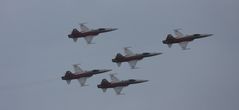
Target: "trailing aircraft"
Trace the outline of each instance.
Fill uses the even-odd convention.
[[[110,74],[111,82],[110,82],[106,79],[102,79],[101,83],[98,85],[97,86],[97,87],[102,89],[104,93],[105,92],[107,92],[105,91],[109,88],[113,88],[117,95],[123,95],[121,92],[123,88],[127,86],[132,84],[136,84],[146,82],[149,80],[144,80],[132,79],[124,80],[120,80],[116,77],[115,76],[114,74]]]
[[[94,75],[107,72],[112,71],[111,69],[96,69],[88,71],[86,71],[82,70],[79,66],[79,64],[75,64],[73,65],[75,72],[73,73],[70,71],[66,71],[65,75],[63,77],[62,75],[62,80],[66,80],[67,84],[70,84],[71,80],[77,79],[79,82],[81,86],[86,86],[85,81],[86,83],[86,80]]]

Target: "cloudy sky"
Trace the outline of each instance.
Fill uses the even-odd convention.
[[[239,71],[238,67],[239,63],[239,38],[238,34],[239,30],[239,4],[238,0],[125,0],[0,0],[0,65],[0,110],[75,110],[79,109],[84,110],[181,110],[239,110]],[[73,70],[71,65],[75,63],[80,63],[82,68],[86,70],[95,69],[113,69],[112,73],[118,73],[117,77],[121,79],[126,79],[133,78],[150,80],[149,82],[136,85],[131,85],[122,91],[127,95],[119,96],[115,95],[114,91],[110,88],[105,94],[95,86],[104,78],[109,79],[109,73],[101,74],[93,77],[87,80],[89,87],[80,87],[77,81],[72,81],[71,85],[68,85],[59,78],[68,70]],[[215,35],[209,38],[196,40],[189,44],[190,50],[182,51],[178,45],[173,45],[170,49],[162,43],[168,33],[173,33],[172,29],[183,28],[182,32],[186,34],[201,33],[211,33]],[[119,69],[111,60],[118,52],[123,53],[123,47],[129,47],[137,53],[144,52],[164,52],[162,55],[142,60],[136,65],[141,69],[131,70],[125,62]],[[119,28],[119,30],[113,32],[102,34],[97,37],[92,41],[97,44],[89,45],[81,38],[76,44],[66,36],[74,29],[79,27],[80,22],[86,22],[90,28],[106,27]]]

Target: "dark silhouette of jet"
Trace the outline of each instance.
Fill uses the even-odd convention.
[[[122,95],[122,94],[121,92],[123,88],[131,84],[136,84],[146,82],[149,80],[141,80],[133,79],[123,80],[119,80],[116,76],[115,78],[114,74],[110,74],[111,79],[112,81],[110,82],[106,79],[102,79],[101,84],[97,85],[97,87],[102,89],[104,93],[105,92],[107,92],[105,91],[109,88],[113,88],[115,91],[117,95]]]
[[[75,72],[75,73],[70,72],[72,71],[66,71],[65,75],[63,77],[62,75],[62,80],[66,80],[67,84],[70,84],[71,80],[78,79],[79,82],[81,86],[86,86],[85,83],[87,79],[94,75],[107,72],[111,71],[111,69],[96,69],[89,71],[83,71],[79,66],[79,64],[75,64],[73,65]]]
[[[82,23],[81,25],[80,23],[80,27],[81,31],[80,33],[76,28],[74,29],[73,29],[72,33],[68,35],[68,37],[73,39],[74,43],[75,42],[79,39],[77,38],[84,38],[86,40],[87,44],[92,44],[92,40],[93,38],[101,33],[103,33],[113,31],[118,29],[116,28],[102,28],[94,29],[90,29],[87,27]]]
[[[119,66],[120,66],[122,62],[128,62],[131,68],[133,69],[137,68],[135,67],[137,62],[137,61],[141,60],[146,57],[150,57],[162,54],[163,53],[148,53],[148,52],[136,54],[132,52],[129,48],[130,47],[126,47],[125,49],[124,47],[124,51],[126,55],[124,57],[122,54],[118,53],[117,54],[115,58],[111,60],[113,61],[112,62],[118,63],[116,64]]]
[[[187,44],[192,41],[196,39],[208,37],[214,35],[212,34],[196,34],[188,35],[184,35],[178,30],[180,29],[175,29],[174,32],[176,36],[174,38],[173,35],[169,34],[167,36],[166,40],[161,41],[164,43],[162,44],[167,44],[170,49],[172,45],[173,44],[178,43],[183,50],[186,50],[187,48]]]

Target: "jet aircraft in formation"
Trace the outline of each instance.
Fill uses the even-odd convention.
[[[79,64],[75,64],[73,65],[75,72],[73,73],[70,71],[66,71],[65,75],[63,77],[62,75],[62,80],[66,80],[67,84],[70,84],[71,80],[77,79],[79,82],[81,86],[86,86],[85,81],[86,83],[86,80],[94,75],[107,72],[112,71],[111,69],[96,69],[88,71],[86,71],[82,70],[79,66]]]
[[[87,44],[92,44],[92,42],[93,38],[101,33],[103,33],[113,31],[118,29],[116,28],[103,28],[93,29],[89,29],[86,25],[85,27],[84,23],[81,23],[80,26],[81,31],[79,31],[75,28],[76,29],[73,29],[72,33],[68,35],[68,37],[73,39],[74,43],[75,42],[79,39],[77,38],[84,38],[86,40]]]
[[[162,54],[163,53],[150,53],[146,52],[142,53],[134,53],[128,48],[130,47],[126,47],[125,46],[124,51],[126,55],[124,57],[122,54],[118,53],[117,54],[115,58],[111,60],[113,61],[112,62],[118,63],[116,64],[119,66],[120,66],[122,62],[128,62],[131,68],[134,69],[136,68],[136,65],[139,60],[141,60],[146,57],[150,57]]]
[[[66,80],[67,84],[70,84],[71,80],[77,79],[79,82],[81,86],[86,86],[85,81],[89,78],[96,74],[105,73],[113,70],[109,69],[96,69],[88,71],[83,71],[79,66],[79,64],[75,64],[73,65],[75,72],[73,73],[70,71],[66,71],[65,75],[63,77],[62,75],[62,80]],[[128,48],[130,47],[125,47],[124,50],[125,56],[121,55],[123,54],[117,53],[117,54],[113,60],[112,58],[112,62],[117,63],[118,67],[119,66],[124,62],[128,62],[131,68],[134,69],[136,68],[136,65],[138,61],[143,59],[143,58],[155,56],[163,54],[159,52],[155,53],[143,52],[145,53],[134,53]],[[175,35],[175,38],[172,34],[168,34],[166,40],[162,40],[163,44],[167,44],[169,48],[173,45],[173,44],[178,43],[183,50],[187,50],[187,44],[195,39],[203,38],[208,37],[214,35],[212,34],[199,34],[185,35],[180,32],[179,29],[175,29],[174,31]],[[121,92],[123,88],[131,84],[136,84],[146,82],[149,80],[141,80],[133,79],[123,80],[119,80],[114,74],[110,74],[111,81],[110,82],[106,79],[102,79],[101,83],[96,86],[104,91],[105,93],[108,88],[113,88],[117,95],[121,95],[122,93]],[[118,29],[116,28],[106,28],[90,29],[87,27],[82,23],[80,26],[81,31],[80,32],[76,29],[77,28],[73,29],[72,33],[68,35],[68,37],[73,39],[74,42],[76,42],[78,38],[83,38],[86,40],[87,44],[92,44],[92,40],[93,38],[101,33],[103,33],[113,31]]]
[[[110,74],[111,82],[110,82],[106,79],[102,79],[101,83],[98,85],[97,86],[97,87],[102,89],[104,93],[105,92],[107,92],[105,91],[109,88],[113,88],[117,95],[122,95],[121,91],[122,91],[123,88],[131,84],[136,84],[146,82],[149,80],[143,80],[133,79],[123,80],[119,80],[116,76],[115,78],[114,74]]]
[[[166,40],[161,41],[164,43],[162,44],[167,44],[170,49],[172,45],[173,44],[178,43],[183,50],[186,50],[187,48],[187,44],[195,39],[203,38],[208,37],[214,35],[212,34],[199,34],[185,35],[178,30],[180,29],[175,29],[174,32],[176,36],[174,38],[173,35],[169,34],[167,36]]]

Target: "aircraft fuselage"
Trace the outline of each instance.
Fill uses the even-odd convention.
[[[105,79],[103,79],[101,84],[97,85],[98,88],[102,88],[103,89],[108,88],[123,87],[127,86],[131,84],[134,84],[146,82],[149,80],[136,80],[134,79],[124,80],[117,82],[109,82]]]
[[[83,73],[74,73],[74,74],[69,71],[66,72],[65,76],[62,77],[62,80],[69,80],[78,79],[84,77],[90,77],[96,74],[98,74],[110,71],[112,70],[108,69],[110,70],[106,69],[102,70],[104,69],[100,70],[97,70],[87,71]]]
[[[122,62],[126,62],[134,60],[141,60],[146,57],[150,57],[162,54],[163,53],[140,53],[142,54],[137,54],[133,56],[120,56],[122,57],[118,56],[118,58],[116,55],[116,58],[112,59],[112,62],[117,62],[115,63]]]
[[[178,38],[174,37],[170,34],[169,34],[166,40],[163,41],[164,44],[171,44],[175,43],[188,42],[193,41],[195,39],[203,38],[208,37],[213,35],[211,34],[197,34],[189,35],[184,37]]]
[[[93,30],[92,30],[85,32],[78,32],[72,33],[67,36],[70,38],[80,38],[90,36],[96,36],[100,34],[101,33],[103,33],[113,31],[118,29],[115,28],[101,28]]]
[[[136,55],[134,56],[130,56],[128,57],[126,56],[119,58],[112,59],[112,62],[126,62],[134,60],[141,60],[145,57],[141,55]]]

